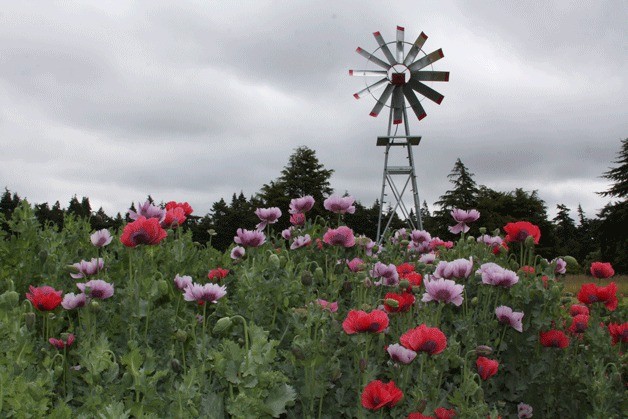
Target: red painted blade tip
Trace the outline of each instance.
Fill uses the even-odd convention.
[[[449,73],[448,71],[445,77],[444,81],[448,82],[449,80]]]
[[[397,25],[397,30],[402,31],[404,31],[404,27],[398,26]]]
[[[400,124],[402,123],[402,119],[397,119],[393,121],[393,124],[398,125],[396,124]]]
[[[421,32],[420,37],[424,38],[422,39],[426,39],[429,37],[423,32]]]
[[[381,35],[379,31],[375,32],[372,34],[375,36],[380,36]]]
[[[438,51],[441,58],[445,57],[444,56],[442,49],[439,49]]]
[[[421,120],[427,116],[427,115],[424,111],[424,113],[418,116],[418,120]]]
[[[440,105],[444,98],[445,97],[441,97],[436,103]]]
[[[358,52],[358,53],[362,51],[363,50],[359,47],[357,47],[356,52]]]
[[[360,95],[359,97],[358,93],[356,93],[353,95],[355,99],[360,99]]]
[[[352,76],[353,74],[353,70],[349,70],[349,75]]]
[[[373,117],[377,117],[378,115],[378,113],[373,112],[372,111],[369,115]]]

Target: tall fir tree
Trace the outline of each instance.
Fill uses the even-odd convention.
[[[431,233],[442,236],[449,235],[447,227],[453,222],[450,214],[451,210],[456,208],[467,210],[475,208],[477,205],[478,186],[473,178],[474,174],[469,171],[459,157],[456,161],[452,170],[448,176],[450,182],[454,187],[444,193],[435,204],[441,208],[434,212],[433,218],[434,220],[434,229]]]

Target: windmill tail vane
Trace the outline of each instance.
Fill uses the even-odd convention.
[[[422,120],[427,114],[417,94],[438,104],[442,102],[444,96],[422,82],[449,82],[449,71],[434,71],[426,68],[445,56],[441,48],[427,54],[422,49],[428,37],[423,31],[411,45],[406,55],[405,47],[408,43],[404,41],[404,28],[397,25],[396,41],[386,43],[380,32],[372,33],[379,47],[372,54],[359,47],[355,51],[378,69],[349,70],[349,75],[376,79],[371,83],[365,83],[366,87],[353,95],[357,100],[370,94],[377,100],[369,115],[377,117],[385,106],[392,108],[392,124],[399,124],[403,122],[404,111],[407,107],[411,108],[418,120]],[[375,56],[379,52],[384,55],[385,60]],[[382,93],[378,91],[383,88]]]

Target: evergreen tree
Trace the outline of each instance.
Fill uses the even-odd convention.
[[[607,190],[598,194],[607,197],[617,198],[619,200],[606,205],[601,211],[599,215],[601,221],[599,231],[600,247],[602,260],[612,263],[617,273],[623,273],[628,272],[628,230],[628,138],[622,141],[621,148],[618,159],[614,162],[619,165],[604,173],[603,177],[611,181],[613,185]]]
[[[8,221],[11,219],[13,212],[19,204],[21,200],[19,196],[15,193],[11,194],[11,193],[5,186],[5,191],[0,199],[0,213],[4,215],[4,219]],[[6,231],[8,231],[8,225],[4,221],[1,227]]]
[[[572,254],[582,266],[588,266],[593,261],[599,260],[601,256],[600,252],[599,233],[600,220],[596,218],[594,219],[589,219],[585,214],[580,204],[578,206],[578,220],[577,233],[578,251]]]
[[[83,197],[80,203],[75,194],[70,201],[68,206],[67,213],[74,216],[78,218],[89,218],[91,215],[91,206],[87,197]]]
[[[570,255],[575,257],[576,255],[580,254],[580,244],[578,240],[578,232],[574,221],[570,216],[570,209],[562,204],[557,204],[557,214],[553,219],[555,228],[554,231],[556,239],[556,243],[555,252],[561,255]]]
[[[446,191],[435,204],[440,206],[440,210],[434,212],[434,230],[430,233],[444,237],[450,235],[448,231],[447,227],[453,223],[450,213],[452,209],[457,208],[467,210],[476,208],[477,204],[477,197],[479,190],[476,183],[473,178],[474,174],[469,171],[459,157],[456,161],[452,170],[448,176],[449,181],[453,184],[453,189]]]

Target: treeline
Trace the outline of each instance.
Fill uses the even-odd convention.
[[[616,200],[606,205],[597,216],[588,216],[578,205],[576,221],[570,215],[571,209],[562,204],[557,204],[557,215],[549,220],[546,203],[538,196],[537,191],[526,191],[519,188],[507,192],[497,191],[475,182],[473,173],[458,158],[449,176],[452,188],[444,193],[435,204],[439,208],[432,212],[424,200],[421,210],[424,228],[433,235],[449,241],[455,238],[447,229],[454,224],[449,212],[454,208],[477,209],[482,215],[469,234],[478,235],[480,226],[490,232],[501,228],[508,222],[523,220],[537,224],[543,233],[538,248],[540,254],[548,258],[565,255],[572,255],[585,267],[590,261],[610,261],[618,272],[628,272],[628,173],[628,139],[624,139],[616,166],[602,175],[613,183],[610,189],[599,194]],[[331,214],[323,209],[323,200],[333,192],[329,182],[334,170],[324,168],[313,150],[303,146],[295,150],[278,178],[264,185],[258,193],[248,198],[241,192],[233,195],[228,203],[224,198],[214,203],[209,213],[204,215],[192,214],[181,227],[192,232],[194,242],[209,243],[217,249],[224,250],[229,247],[238,228],[252,229],[259,221],[254,212],[257,207],[279,207],[283,214],[278,223],[271,226],[277,233],[289,226],[288,206],[291,198],[312,194],[316,201],[314,208],[308,213],[308,217],[328,220]],[[102,208],[94,211],[87,196],[80,200],[74,195],[65,209],[58,201],[51,206],[47,203],[35,204],[33,208],[37,218],[42,225],[52,225],[61,230],[66,217],[88,218],[93,230],[107,228],[115,231],[129,220],[126,214],[107,215]],[[357,201],[355,214],[346,214],[344,221],[357,234],[363,234],[374,239],[376,235],[380,203],[376,201],[369,207]],[[5,189],[0,201],[0,220],[3,229],[7,229],[6,221],[22,200],[17,193]],[[404,227],[406,223],[395,215],[391,224],[392,229]],[[133,202],[129,208],[135,210]],[[392,210],[389,206],[384,213]]]

